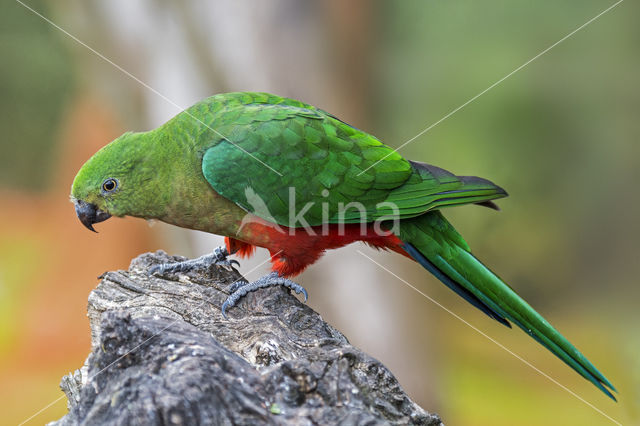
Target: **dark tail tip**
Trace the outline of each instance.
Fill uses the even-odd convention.
[[[494,210],[499,211],[501,210],[498,205],[494,203],[495,202],[488,200],[490,201],[486,201],[475,203],[477,205],[487,207]]]

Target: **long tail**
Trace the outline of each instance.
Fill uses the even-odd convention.
[[[439,211],[432,211],[416,218],[403,220],[400,225],[400,238],[403,242],[403,248],[418,262],[451,289],[492,318],[509,327],[509,321],[514,323],[611,398],[616,401],[610,390],[617,392],[611,383],[566,339],[512,289],[470,253],[468,245]]]

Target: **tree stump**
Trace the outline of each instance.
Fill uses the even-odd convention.
[[[439,416],[428,413],[410,399],[387,368],[378,361],[349,344],[345,336],[323,320],[321,316],[284,289],[274,287],[251,293],[228,312],[229,320],[222,318],[220,307],[228,294],[224,290],[233,282],[242,278],[237,271],[217,267],[185,273],[150,276],[147,271],[154,264],[183,260],[160,251],[141,255],[133,260],[128,271],[107,272],[89,298],[88,314],[91,326],[92,350],[82,368],[62,379],[61,387],[68,398],[69,413],[52,425],[99,424],[240,424],[403,424],[442,425]]]

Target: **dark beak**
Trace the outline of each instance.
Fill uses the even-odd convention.
[[[92,225],[106,220],[112,216],[110,214],[97,209],[95,205],[78,200],[75,205],[76,214],[83,225],[93,232],[97,232]]]

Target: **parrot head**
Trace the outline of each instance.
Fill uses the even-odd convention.
[[[76,213],[81,223],[90,230],[96,232],[92,225],[106,220],[112,216],[122,217],[126,215],[142,217],[148,217],[153,214],[154,209],[149,207],[149,194],[157,194],[156,161],[144,138],[139,137],[140,133],[125,133],[92,156],[79,170],[73,182],[71,190],[71,200],[75,205]]]

